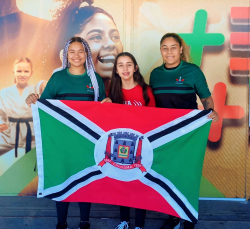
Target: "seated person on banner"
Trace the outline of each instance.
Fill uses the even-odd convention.
[[[119,54],[116,58],[114,63],[114,67],[112,75],[110,87],[109,98],[104,99],[102,102],[110,102],[128,105],[139,106],[146,106],[155,107],[155,100],[152,91],[148,85],[144,81],[144,79],[140,72],[139,67],[134,56],[128,52],[124,52]],[[130,207],[120,206],[120,215],[121,223],[115,229],[129,229],[130,212]],[[146,210],[142,209],[135,209],[135,225],[136,229],[140,229],[144,228],[146,212]]]
[[[28,85],[28,82],[33,72],[32,63],[27,57],[22,57],[14,61],[13,68],[14,79],[15,85],[5,88],[0,91],[0,156],[15,148],[15,157],[18,157],[18,148],[26,148],[26,153],[36,146],[35,145],[33,123],[31,108],[26,104],[25,100],[29,94],[34,93],[40,93],[46,85],[46,81],[41,81],[35,86]]]
[[[188,63],[189,57],[189,51],[187,46],[183,39],[178,35],[174,33],[167,33],[161,38],[160,45],[160,49],[162,57],[165,63],[152,71],[150,77],[150,86],[152,87],[156,103],[156,107],[166,108],[189,109],[199,109],[196,100],[196,95],[198,95],[205,109],[212,109],[212,113],[207,117],[212,119],[212,123],[218,121],[218,114],[214,109],[214,103],[204,75],[200,68],[194,64]],[[168,220],[164,224],[160,229],[171,229],[178,228],[179,222],[179,218],[169,216]],[[194,224],[185,220],[184,225],[184,229],[194,229]]]
[[[73,100],[83,101],[102,101],[105,97],[105,91],[104,84],[100,75],[94,72],[94,67],[90,49],[88,43],[83,39],[79,37],[73,37],[67,41],[63,53],[63,70],[54,73],[48,82],[46,87],[40,98],[43,99]],[[56,205],[58,222],[56,228],[57,229],[67,229],[67,217],[69,202],[62,202],[56,201]],[[91,203],[83,202],[79,203],[81,218],[79,229],[90,229],[89,216]],[[36,94],[31,94],[26,100],[27,104],[35,103],[40,96]],[[90,84],[90,88],[85,86]]]

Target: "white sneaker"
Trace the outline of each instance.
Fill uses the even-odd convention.
[[[129,222],[124,221],[120,223],[115,229],[130,229],[129,224]]]

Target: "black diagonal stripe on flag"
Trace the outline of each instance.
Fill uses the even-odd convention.
[[[147,173],[145,176],[145,178],[146,178],[152,182],[153,182],[163,188],[175,201],[182,209],[189,218],[193,223],[197,223],[197,219],[196,218],[190,211],[183,202],[173,191],[166,183],[150,174],[151,173]]]
[[[84,176],[74,181],[62,190],[58,192],[51,194],[43,196],[46,197],[50,199],[58,198],[59,197],[65,194],[66,193],[78,184],[88,180],[89,179],[95,176],[103,174],[102,173],[102,172],[98,170],[96,171],[91,172]]]
[[[204,110],[200,112],[194,116],[183,121],[175,125],[165,129],[160,132],[154,134],[148,137],[148,139],[151,143],[152,142],[166,135],[170,134],[175,131],[186,126],[204,116],[205,116],[211,112],[211,109],[207,110]]]
[[[55,106],[48,101],[46,100],[38,100],[38,101],[51,109],[62,116],[67,119],[71,122],[78,126],[80,128],[87,133],[97,140],[100,138],[100,135],[95,132],[87,126],[86,125],[82,123],[70,114],[60,108],[56,106]]]

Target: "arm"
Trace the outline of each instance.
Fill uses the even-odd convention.
[[[217,112],[214,110],[213,110],[214,108],[214,104],[213,100],[211,96],[208,97],[203,99],[200,99],[202,103],[205,110],[212,109],[213,111],[210,115],[209,113],[208,118],[211,118],[212,120],[212,122],[214,122],[218,121],[219,117]]]
[[[147,92],[149,99],[150,99],[148,104],[146,105],[149,107],[155,107],[156,105],[154,96],[152,92],[152,90],[148,85]]]
[[[196,71],[195,88],[196,92],[198,95],[202,103],[205,110],[212,109],[214,109],[214,103],[206,81],[206,79],[203,73],[200,69],[200,68],[196,66]],[[219,117],[217,112],[213,110],[213,112],[207,116],[207,117],[212,119],[212,122],[214,122],[218,121]]]
[[[3,93],[3,91],[1,91],[0,96],[0,132],[2,132],[8,129],[8,119],[7,115],[5,111],[6,109],[4,104],[4,100],[7,93]]]
[[[101,104],[105,102],[112,103],[112,100],[108,97],[104,99],[101,101]]]
[[[43,99],[55,99],[56,93],[56,89],[54,81],[54,79],[53,74],[52,76],[48,82],[40,98]],[[32,103],[35,104],[37,100],[38,98],[39,100],[39,94],[31,93],[33,94],[29,95],[26,99],[26,102],[28,106],[31,106]]]

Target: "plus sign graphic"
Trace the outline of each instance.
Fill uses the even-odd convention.
[[[193,29],[193,33],[179,33],[179,34],[191,48],[190,50],[190,54],[193,61],[197,66],[200,66],[201,64],[203,49],[204,46],[218,46],[223,44],[225,40],[224,35],[220,33],[206,33],[207,17],[207,12],[204,10],[200,10],[196,12],[195,17]]]
[[[244,117],[245,113],[244,109],[242,107],[238,106],[226,105],[226,91],[227,89],[225,84],[221,82],[219,82],[214,86],[213,95],[212,95],[214,102],[214,110],[218,111],[219,119],[217,122],[212,123],[208,139],[212,142],[216,142],[220,140],[221,137],[223,120],[226,119],[240,119]],[[199,106],[199,109],[203,109],[203,106]]]

